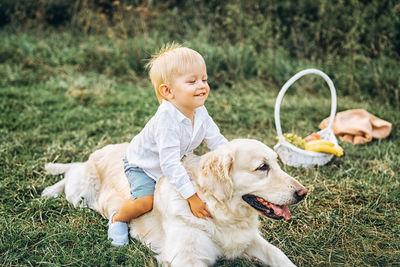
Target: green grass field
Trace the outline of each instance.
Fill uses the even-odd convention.
[[[158,105],[151,86],[143,68],[143,63],[165,40],[142,37],[121,39],[90,35],[86,36],[51,31],[19,33],[4,30],[0,35],[0,145],[1,157],[0,182],[0,266],[73,265],[100,265],[157,266],[149,249],[132,239],[128,247],[112,248],[107,240],[107,220],[91,210],[74,208],[62,197],[55,199],[40,199],[41,191],[61,178],[46,175],[44,168],[46,162],[73,162],[86,160],[91,152],[108,144],[130,141],[153,115]],[[291,60],[271,50],[264,54],[248,53],[240,46],[230,46],[225,50],[199,39],[186,44],[200,51],[207,60],[212,90],[206,106],[226,138],[254,138],[272,147],[275,143],[274,109],[275,99],[283,83],[298,71],[307,67],[319,68],[331,76],[338,92],[338,111],[356,108],[364,108],[379,117],[393,123],[393,131],[388,138],[357,146],[340,142],[346,154],[322,167],[307,169],[299,169],[283,166],[284,170],[298,179],[308,188],[309,193],[305,200],[292,208],[292,221],[272,221],[264,218],[261,231],[266,239],[283,250],[297,266],[400,266],[400,167],[399,104],[384,100],[384,96],[377,100],[356,89],[352,95],[352,87],[359,88],[351,73],[357,66],[348,66],[311,60]],[[329,89],[319,77],[310,76],[302,79],[285,96],[281,109],[281,120],[284,132],[293,131],[302,136],[317,130],[318,123],[329,115],[330,105]],[[216,266],[254,266],[253,262],[238,259],[234,261],[220,260]],[[392,84],[398,77],[398,69],[387,68],[373,74],[385,73]],[[254,74],[254,63],[263,70],[264,74]],[[382,80],[380,91],[384,92],[386,80]],[[205,147],[201,146],[196,153],[206,153]],[[379,61],[375,66],[386,67],[385,62]],[[255,59],[259,57],[263,59],[262,64]],[[373,76],[376,83],[381,78]]]

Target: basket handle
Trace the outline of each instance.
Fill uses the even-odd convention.
[[[322,77],[327,82],[330,89],[332,102],[331,103],[331,110],[329,123],[327,129],[332,130],[334,119],[336,112],[337,101],[336,92],[334,85],[331,79],[323,72],[319,70],[315,69],[306,69],[301,71],[296,74],[285,83],[279,93],[275,105],[275,124],[280,143],[286,143],[283,136],[280,121],[280,107],[284,94],[293,83],[303,76],[309,74],[316,74]]]

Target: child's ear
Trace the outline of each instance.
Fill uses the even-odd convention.
[[[161,84],[159,87],[159,91],[162,97],[166,99],[166,100],[170,100],[174,99],[174,96],[172,91],[170,87],[166,84]]]

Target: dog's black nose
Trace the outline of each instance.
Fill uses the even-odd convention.
[[[295,196],[298,201],[302,200],[307,194],[308,191],[304,188],[301,189],[295,192]]]

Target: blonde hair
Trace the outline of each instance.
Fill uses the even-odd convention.
[[[149,70],[149,75],[152,83],[158,100],[160,104],[163,98],[159,90],[160,84],[170,84],[174,77],[174,75],[181,74],[188,70],[192,66],[195,64],[205,64],[203,57],[197,52],[189,48],[180,45],[176,43],[165,44],[158,53],[154,54],[146,66]]]

